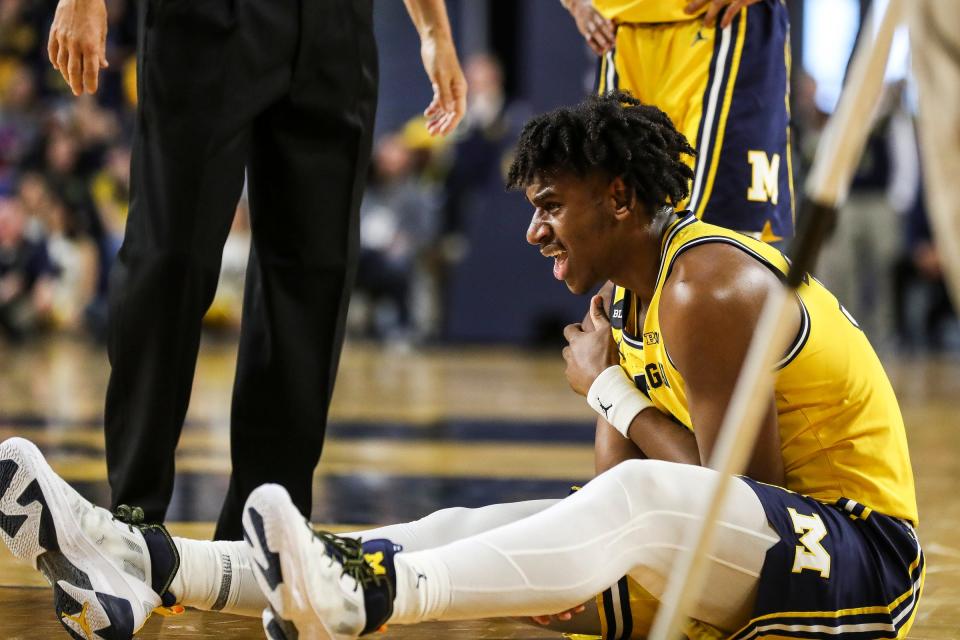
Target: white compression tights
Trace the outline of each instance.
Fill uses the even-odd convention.
[[[659,597],[688,530],[702,510],[708,488],[718,475],[702,467],[647,460],[627,461],[592,480],[582,490],[563,500],[538,502],[530,508],[531,515],[433,549],[397,554],[398,584],[392,623],[537,615],[569,609],[593,597],[625,575],[630,575],[654,596]],[[736,480],[721,516],[705,590],[692,613],[698,619],[729,631],[748,621],[766,551],[779,540],[754,492],[744,483]],[[496,513],[502,506],[494,504],[489,513]]]
[[[706,484],[716,475],[703,468],[652,461],[630,461],[602,475],[570,498],[496,504],[476,509],[454,508],[440,510],[416,521],[345,534],[366,539],[387,538],[404,546],[404,553],[397,555],[398,591],[393,623],[406,623],[424,620],[536,615],[560,611],[588,600],[628,573],[654,595],[660,595],[685,530],[701,507]],[[778,540],[752,490],[738,481],[724,511],[707,588],[695,613],[697,618],[726,629],[737,627],[753,600],[757,578],[766,550]],[[216,543],[177,539],[190,573],[182,570],[176,581],[182,604],[203,609],[211,608],[222,573],[222,551],[243,543]],[[222,611],[256,616],[267,604],[258,589],[243,588],[229,598]],[[247,562],[234,562],[235,587],[253,585],[252,566]],[[430,575],[428,589],[416,590],[417,575]]]
[[[174,538],[181,557],[181,567],[170,588],[182,605],[204,610],[216,610],[238,615],[259,616],[268,603],[257,586],[253,566],[245,542],[214,542]],[[352,537],[360,537],[365,540],[387,538],[403,546],[406,551],[416,551],[434,548],[520,520],[554,505],[559,500],[537,500],[524,502],[497,504],[475,509],[451,508],[435,512],[417,521],[391,525],[375,529],[343,534]]]
[[[359,537],[365,540],[386,538],[403,546],[405,552],[419,551],[432,549],[518,521],[540,512],[558,503],[560,499],[544,499],[509,503],[495,504],[478,508],[468,508],[456,507],[437,511],[419,520],[367,530],[342,534],[351,537]]]

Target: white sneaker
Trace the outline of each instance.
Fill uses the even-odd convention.
[[[255,572],[259,585],[271,606],[264,611],[263,622],[267,636],[273,640],[293,640],[299,637],[341,640],[352,639],[380,628],[391,615],[395,590],[393,556],[402,549],[388,540],[362,541],[322,532],[315,532],[293,504],[286,490],[277,485],[264,485],[255,490],[247,500],[243,515],[244,538],[251,547],[256,566]]]
[[[151,586],[157,577],[152,575],[150,552],[141,528],[118,521],[111,513],[88,502],[52,471],[35,445],[23,438],[11,438],[0,444],[0,537],[15,556],[42,572],[53,587],[55,611],[59,621],[73,638],[93,640],[129,639],[140,629],[153,610],[162,605],[161,598]],[[149,527],[151,535],[156,536],[161,527]],[[174,565],[168,579],[177,571]]]

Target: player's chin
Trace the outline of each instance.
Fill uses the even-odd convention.
[[[590,292],[593,287],[593,283],[584,279],[580,279],[572,275],[566,278],[564,282],[568,288],[568,290],[577,295],[583,295]]]

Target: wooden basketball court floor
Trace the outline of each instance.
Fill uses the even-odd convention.
[[[565,495],[569,485],[592,476],[592,422],[590,409],[566,387],[560,354],[479,348],[448,351],[410,352],[348,344],[342,362],[325,452],[315,479],[314,522],[352,527],[410,520],[440,508]],[[960,639],[960,358],[896,357],[885,362],[903,407],[909,434],[921,513],[920,532],[927,556],[928,570],[924,596],[910,638],[918,639]],[[28,348],[0,347],[0,440],[17,434],[32,439],[47,455],[53,467],[89,498],[102,504],[108,502],[101,421],[107,371],[105,354],[99,349],[68,340],[55,340]],[[169,515],[174,534],[209,537],[227,484],[229,399],[234,367],[234,344],[205,343],[198,367],[192,403],[177,458],[179,477]],[[28,639],[66,637],[54,616],[50,595],[38,573],[16,563],[0,544],[0,638]],[[184,616],[151,619],[138,637],[171,639],[204,637],[263,638],[257,620],[189,611]],[[391,628],[382,638],[560,638],[557,634],[512,622],[480,621]]]

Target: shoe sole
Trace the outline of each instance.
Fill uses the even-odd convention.
[[[308,566],[304,546],[297,542],[295,527],[309,527],[283,488],[277,485],[265,485],[252,492],[245,505],[242,520],[245,540],[251,548],[256,566],[254,571],[258,584],[271,606],[263,612],[264,631],[272,640],[295,640],[299,637],[327,640],[338,638],[313,611],[301,568]]]
[[[18,559],[28,562],[42,573],[53,587],[55,612],[64,629],[75,639],[92,640],[96,637],[125,639],[133,636],[135,622],[131,605],[128,600],[105,593],[93,585],[115,587],[121,579],[103,557],[84,537],[60,485],[61,481],[49,466],[36,446],[23,438],[12,438],[0,444],[0,538]]]
[[[271,606],[263,610],[262,620],[264,632],[269,640],[299,640],[299,632],[292,622],[281,618]]]

